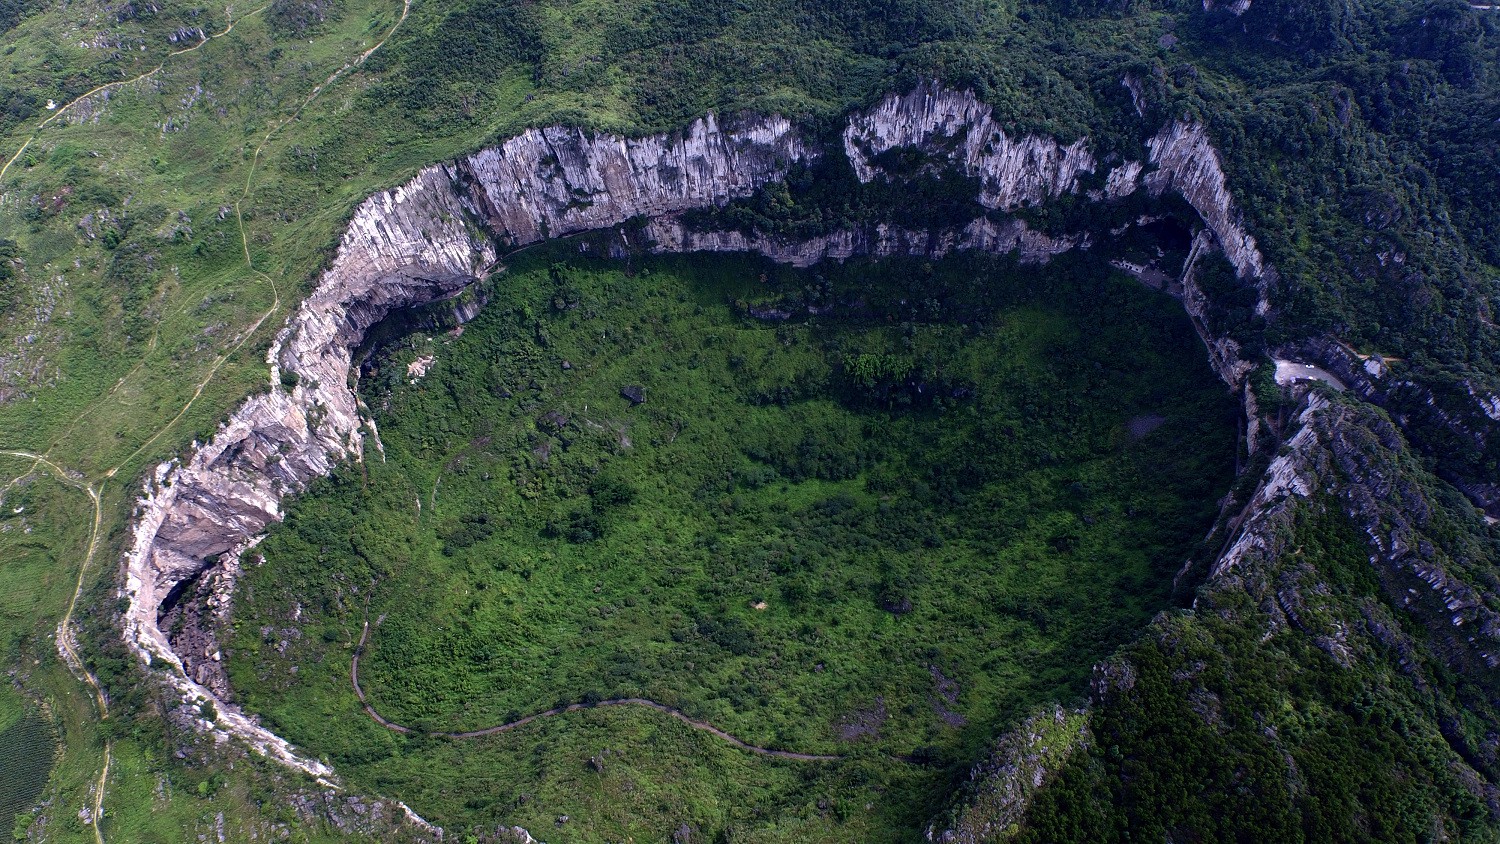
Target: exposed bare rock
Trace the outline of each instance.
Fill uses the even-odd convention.
[[[442,167],[424,169],[412,182],[368,199],[353,218],[330,269],[278,336],[269,356],[273,388],[248,400],[185,464],[162,464],[149,480],[126,561],[125,592],[132,604],[125,621],[126,641],[147,664],[157,663],[187,701],[212,701],[220,715],[210,728],[238,735],[259,751],[318,778],[332,777],[331,768],[297,755],[284,741],[257,725],[193,680],[157,622],[157,611],[173,587],[216,562],[235,561],[271,521],[281,519],[280,497],[329,472],[336,461],[360,454],[362,437],[356,397],[348,385],[352,351],[369,327],[396,309],[453,295],[478,276],[495,257],[493,245],[470,229],[452,179]]]
[[[1141,162],[1129,161],[1112,169],[1107,177],[1103,195],[1108,199],[1118,199],[1133,193],[1138,186],[1141,172],[1143,168]]]
[[[1271,554],[1278,532],[1272,527],[1281,525],[1291,497],[1306,498],[1317,488],[1317,470],[1313,453],[1318,441],[1314,428],[1309,423],[1314,415],[1327,404],[1321,396],[1311,395],[1299,418],[1300,427],[1278,456],[1272,461],[1250,501],[1243,511],[1243,518],[1237,526],[1238,536],[1214,564],[1210,573],[1211,578],[1223,577],[1239,566],[1252,553]]]
[[[1211,568],[1210,585],[1262,577],[1260,570],[1281,555],[1291,512],[1299,502],[1320,493],[1330,496],[1349,519],[1367,538],[1371,562],[1389,599],[1423,621],[1448,667],[1470,673],[1500,672],[1500,614],[1490,607],[1495,597],[1485,593],[1464,560],[1450,557],[1422,537],[1436,509],[1402,463],[1403,442],[1392,423],[1367,406],[1356,408],[1311,392],[1298,419],[1298,429],[1271,464],[1235,527],[1233,541]],[[1318,588],[1282,589],[1275,597],[1277,616],[1300,628],[1309,628],[1299,617],[1300,608]],[[1348,658],[1341,631],[1321,628],[1313,632],[1329,641],[1314,641],[1342,662]]]
[[[1026,205],[1034,205],[1077,190],[1079,176],[1093,173],[1096,164],[1084,138],[1064,146],[1055,139],[1029,135],[1012,139],[993,118],[992,109],[968,93],[928,84],[902,96],[891,96],[866,114],[853,116],[844,132],[844,149],[859,179],[867,182],[886,173],[874,159],[891,149],[912,147],[947,158],[965,174],[981,179],[980,203],[991,209],[1009,210]]]
[[[843,259],[855,256],[888,257],[900,255],[939,258],[957,251],[980,251],[998,254],[1017,253],[1023,263],[1041,263],[1070,249],[1088,244],[1087,236],[1053,237],[1030,229],[1020,219],[998,224],[986,218],[978,218],[959,231],[937,231],[905,229],[883,224],[864,229],[848,230],[798,241],[784,240],[760,234],[748,235],[739,231],[697,231],[687,226],[676,216],[653,219],[644,230],[655,252],[751,252],[798,267],[807,267],[828,259]]]
[[[1175,190],[1192,206],[1215,236],[1221,249],[1242,278],[1259,283],[1261,296],[1257,306],[1258,313],[1264,315],[1270,308],[1269,291],[1263,281],[1266,267],[1254,239],[1243,227],[1229,191],[1218,155],[1201,124],[1174,122],[1147,141],[1151,163],[1157,167],[1145,177],[1146,187],[1154,197],[1169,189]]]
[[[497,148],[482,151],[454,165],[453,173],[472,188],[470,200],[477,217],[508,245],[522,245],[546,238],[614,226],[635,216],[653,217],[716,204],[748,195],[763,184],[784,178],[791,164],[814,157],[786,118],[774,116],[723,126],[712,113],[676,134],[635,139],[592,135],[580,129],[554,128],[531,130]]]
[[[972,844],[1000,840],[1021,820],[1033,796],[1076,750],[1087,746],[1091,739],[1086,712],[1070,712],[1056,705],[1032,716],[999,740],[989,758],[970,772],[971,794],[959,810],[927,830],[926,840],[942,844]]]
[[[1080,177],[1094,173],[1097,164],[1085,138],[1065,146],[1056,140],[1029,135],[1013,139],[994,120],[992,110],[969,94],[929,85],[902,96],[891,96],[870,112],[852,118],[844,133],[845,152],[862,182],[886,175],[875,158],[895,148],[915,147],[981,181],[980,203],[991,209],[1010,210],[1078,191]],[[1181,195],[1197,212],[1241,277],[1261,285],[1260,313],[1269,310],[1269,292],[1264,282],[1266,266],[1253,237],[1244,229],[1228,188],[1220,159],[1201,123],[1172,122],[1146,142],[1153,168],[1143,180],[1152,197],[1171,189]],[[1126,161],[1109,171],[1101,198],[1118,199],[1136,191],[1144,168],[1142,162]]]
[[[1133,107],[1136,112],[1137,116],[1145,116],[1146,102],[1144,94],[1144,90],[1139,77],[1134,73],[1127,73],[1121,80],[1121,85],[1126,88],[1131,97]]]
[[[1485,534],[1476,517],[1428,499],[1440,485],[1412,461],[1395,424],[1375,407],[1329,391],[1302,388],[1306,403],[1296,422],[1295,434],[1282,447],[1240,517],[1230,525],[1230,547],[1213,566],[1194,603],[1194,614],[1234,619],[1237,624],[1263,626],[1262,643],[1291,632],[1331,657],[1332,664],[1373,677],[1400,677],[1418,697],[1434,706],[1433,737],[1446,744],[1442,764],[1494,816],[1500,816],[1500,791],[1492,784],[1497,757],[1493,735],[1460,727],[1464,697],[1453,700],[1435,690],[1429,679],[1449,675],[1471,690],[1500,688],[1500,614],[1496,610],[1496,583],[1490,558],[1468,541]],[[1297,517],[1328,508],[1364,536],[1367,560],[1384,598],[1339,596],[1329,579],[1338,566],[1361,562],[1304,558],[1298,537]],[[1129,689],[1121,683],[1095,683],[1095,700],[1105,702]],[[1147,635],[1167,644],[1179,627],[1159,620]],[[1117,674],[1131,666],[1120,659],[1111,666]],[[1289,765],[1289,776],[1298,779],[1295,765]]]
[[[1495,478],[1482,459],[1471,461],[1468,466],[1450,464],[1429,442],[1464,443],[1474,455],[1484,455],[1495,446],[1500,430],[1494,423],[1500,422],[1500,384],[1482,384],[1472,376],[1446,386],[1445,390],[1434,389],[1434,385],[1394,374],[1390,362],[1373,355],[1362,355],[1333,337],[1315,337],[1275,350],[1275,357],[1307,361],[1330,374],[1361,399],[1385,408],[1418,447],[1437,459],[1439,475],[1456,486],[1492,519],[1500,519],[1500,479]]]
[[[1197,273],[1200,260],[1214,250],[1215,241],[1205,229],[1195,236],[1177,286],[1178,295],[1208,353],[1210,364],[1225,383],[1235,388],[1240,388],[1253,365],[1245,359],[1237,342],[1232,338],[1215,334],[1208,326],[1209,299],[1198,284]],[[1250,424],[1254,425],[1254,416],[1247,416]]]
[[[851,117],[840,141],[859,179],[882,178],[881,153],[912,146],[932,161],[946,161],[980,183],[979,205],[992,211],[959,230],[925,231],[876,226],[792,243],[739,232],[692,232],[679,212],[716,205],[786,177],[792,165],[828,154],[780,116],[721,120],[711,115],[674,134],[632,139],[561,128],[534,130],[458,161],[425,168],[404,185],[372,196],[357,208],[332,262],[278,336],[269,353],[270,387],[241,405],[208,443],[196,444],[190,459],[159,466],[146,485],[125,559],[126,642],[191,704],[212,703],[219,716],[201,729],[239,737],[256,749],[314,777],[332,778],[329,767],[299,755],[287,743],[244,716],[194,679],[208,641],[179,654],[157,623],[161,603],[176,585],[217,565],[220,584],[231,584],[236,561],[270,523],[282,518],[281,501],[342,461],[361,457],[365,427],[350,383],[352,351],[370,328],[394,311],[451,297],[492,271],[503,251],[549,237],[615,227],[645,217],[645,247],[661,251],[753,251],[796,265],[856,255],[942,255],[962,249],[1017,253],[1034,262],[1089,243],[1088,233],[1053,235],[1036,232],[1001,212],[1075,192],[1096,164],[1085,138],[1067,144],[1036,136],[1010,137],[972,94],[927,85]],[[1150,141],[1152,172],[1141,162],[1122,162],[1109,173],[1102,199],[1126,197],[1143,181],[1151,191],[1180,190],[1212,233],[1195,241],[1194,257],[1221,245],[1244,277],[1260,278],[1265,268],[1252,240],[1239,226],[1216,155],[1199,125],[1173,124]],[[1231,341],[1210,335],[1202,317],[1207,301],[1186,274],[1183,297],[1225,382],[1238,387],[1248,367]],[[227,591],[214,610],[228,613]]]

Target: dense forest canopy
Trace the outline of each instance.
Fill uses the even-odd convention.
[[[410,37],[380,59],[388,71],[384,92],[419,123],[483,118],[489,100],[506,96],[513,82],[545,102],[536,117],[637,132],[676,128],[709,109],[775,111],[816,119],[930,78],[974,90],[1015,130],[1089,139],[1102,154],[1139,155],[1141,141],[1168,120],[1184,117],[1207,122],[1254,230],[1281,277],[1276,316],[1266,328],[1273,343],[1310,332],[1327,332],[1360,349],[1413,360],[1421,366],[1495,372],[1499,247],[1496,149],[1500,138],[1500,16],[1479,13],[1460,0],[1425,3],[1377,2],[1132,3],[858,2],[643,2],[608,6],[487,0],[434,14],[427,37]]]
[[[619,3],[478,0],[413,6],[410,21],[365,65],[376,81],[359,95],[364,109],[438,136],[493,127],[492,141],[524,125],[567,123],[632,133],[674,129],[709,110],[779,112],[818,122],[928,78],[975,90],[1014,131],[1088,138],[1100,154],[1139,155],[1141,142],[1169,119],[1206,121],[1254,231],[1280,274],[1276,316],[1265,327],[1272,343],[1314,331],[1428,368],[1494,371],[1499,251],[1495,150],[1500,139],[1500,78],[1495,71],[1500,19],[1457,0],[1420,3],[1268,0],[1250,3],[992,2],[808,2],[804,0],[635,0]],[[286,165],[317,170],[313,183],[358,173],[370,157],[365,146],[330,130],[319,145],[296,144]],[[270,12],[274,31],[288,39],[326,29],[344,13],[340,2],[276,0]],[[15,73],[0,88],[11,124],[42,114],[47,89]],[[107,61],[59,80],[58,99],[85,90],[117,73]],[[128,5],[115,12],[124,21],[170,17],[191,23],[200,13]],[[13,22],[37,7],[15,0],[0,17]]]
[[[121,644],[118,567],[142,482],[162,460],[188,457],[246,395],[267,389],[264,349],[327,264],[357,203],[417,171],[544,125],[635,135],[676,131],[703,115],[783,114],[831,149],[848,113],[927,83],[975,92],[1010,132],[1086,141],[1102,164],[1148,158],[1144,141],[1175,120],[1204,124],[1245,224],[1267,259],[1270,311],[1256,313],[1256,292],[1217,258],[1200,267],[1210,332],[1236,341],[1253,370],[1250,413],[1269,449],[1239,453],[1240,479],[1227,498],[1181,503],[1182,512],[1223,511],[1203,547],[1227,547],[1269,465],[1296,457],[1314,468],[1318,491],[1260,503],[1280,515],[1250,563],[1213,579],[1178,559],[1137,562],[1152,599],[1094,617],[1087,657],[1127,642],[1093,670],[1090,697],[1035,734],[1052,747],[1028,814],[1002,813],[1006,742],[966,780],[988,737],[971,726],[961,747],[899,747],[926,775],[903,816],[946,806],[934,826],[1042,841],[1495,841],[1500,822],[1500,679],[1467,649],[1494,628],[1455,620],[1500,611],[1496,528],[1471,506],[1500,476],[1493,398],[1500,378],[1500,12],[1483,0],[416,0],[279,0],[250,8],[138,0],[0,0],[0,444],[6,473],[0,520],[0,644],[10,681],[0,693],[1,782],[29,795],[50,771],[40,811],[19,816],[18,837],[126,840],[383,837],[255,756],[211,745],[176,701]],[[355,520],[356,466],[307,501],[268,549],[291,549],[308,591],[336,609],[300,647],[323,654],[301,711],[272,710],[288,727],[325,738],[337,764],[401,766],[403,745],[360,715],[346,682],[355,641],[351,557],[324,571],[323,549],[357,545],[328,526]],[[954,178],[859,184],[836,155],[695,219],[724,229],[794,239],[873,222],[949,224],[972,211],[973,185]],[[439,563],[510,579],[473,550],[510,529],[578,552],[636,503],[596,509],[583,498],[620,498],[622,487],[571,477],[572,508],[509,525],[466,510],[422,536]],[[593,753],[591,729],[662,741],[642,802],[671,792],[673,753],[702,760],[694,777],[758,776],[735,751],[593,711],[582,733],[553,725],[506,777],[544,769],[569,786],[603,770],[543,746]],[[1318,413],[1273,380],[1271,357],[1296,357],[1321,342],[1391,371],[1377,404],[1314,387]],[[1068,197],[1016,214],[1039,231],[1105,230],[1146,209],[1141,195],[1110,206]],[[776,768],[781,807],[814,830],[862,816],[864,803],[812,795],[816,774]],[[909,362],[892,324],[892,349],[825,361],[885,401]],[[803,520],[854,544],[879,534],[880,504],[829,497]],[[486,828],[462,831],[485,839],[532,796],[519,790],[510,805],[437,787],[424,798]],[[866,615],[885,621],[915,581],[886,560],[855,591]],[[748,658],[745,630],[706,617],[682,635],[715,659]],[[765,471],[704,501],[747,507],[802,470],[767,456]],[[1043,454],[1060,513],[1106,499]],[[1068,607],[1041,599],[984,607],[1060,633]],[[879,792],[890,761],[869,752],[835,774],[859,794]],[[411,740],[433,770],[457,771],[466,751],[437,737]],[[394,454],[467,437],[458,424],[426,437],[394,426]],[[457,419],[469,376],[440,364],[432,383],[457,384],[436,415]],[[388,648],[368,675],[396,699],[402,654]],[[423,776],[416,766],[359,774],[373,793]],[[713,707],[769,695],[731,677]],[[1079,528],[1041,543],[1062,559],[1094,532]],[[528,318],[502,311],[505,342],[531,343]],[[1057,697],[1081,695],[1088,670],[1069,662]],[[618,267],[588,268],[597,289],[627,288]],[[584,825],[557,820],[537,837],[565,841]],[[234,631],[243,648],[274,649],[257,628]],[[1191,225],[1194,212],[1171,199],[1153,207]],[[78,626],[79,667],[58,650]],[[252,660],[236,670],[272,689]],[[911,543],[954,541],[912,529]],[[782,598],[817,592],[799,580]],[[338,519],[311,518],[332,500]],[[1318,448],[1289,442],[1307,430]],[[748,827],[722,824],[722,841]]]

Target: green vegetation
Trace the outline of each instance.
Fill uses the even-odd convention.
[[[706,831],[774,834],[787,840],[902,840],[932,815],[993,737],[1041,701],[1081,699],[1090,669],[1168,603],[1172,577],[1207,529],[1233,470],[1234,411],[1176,304],[1085,258],[1040,271],[973,255],[933,264],[857,262],[800,272],[741,257],[558,263],[571,249],[530,253],[492,283],[495,302],[455,339],[426,328],[384,348],[367,366],[360,388],[379,425],[384,449],[299,498],[246,573],[229,663],[234,688],[268,723],[354,777],[447,825],[521,823],[536,831],[569,814],[557,840],[661,839],[683,822]],[[567,715],[472,743],[392,735],[361,715],[349,684],[349,655],[366,617],[374,624],[359,673],[370,702],[386,717],[424,732],[478,730],[561,704],[634,696],[658,700],[761,747],[852,757],[836,764],[766,762],[647,710]],[[806,814],[814,793],[841,808]],[[431,369],[416,379],[407,365],[431,355]]]
[[[0,517],[0,608],[0,656],[6,665],[5,686],[0,688],[0,835],[27,826],[43,785],[73,786],[81,793],[98,777],[97,759],[100,749],[91,699],[59,663],[51,636],[74,588],[76,568],[68,563],[82,556],[92,512],[85,497],[30,462],[0,456],[0,465],[15,482],[7,489]],[[78,689],[77,695],[41,695],[36,691],[50,683],[66,683],[63,689]],[[74,753],[59,757],[54,752],[59,741]]]
[[[1202,597],[1201,612],[1167,619],[1121,654],[1131,667],[1127,683],[1121,674],[1092,721],[1096,750],[1069,763],[1039,797],[1019,842],[1122,841],[1175,836],[1186,829],[1201,842],[1275,841],[1288,842],[1429,842],[1437,829],[1451,841],[1495,841],[1493,821],[1475,781],[1461,774],[1457,759],[1487,771],[1481,723],[1494,716],[1493,687],[1454,676],[1420,627],[1381,597],[1381,585],[1369,562],[1364,539],[1329,497],[1300,504],[1286,534],[1288,552],[1272,569],[1289,620],[1278,625],[1254,599],[1260,589],[1218,588]]]
[[[225,772],[222,759],[177,758],[194,740],[164,723],[157,690],[146,685],[118,640],[115,564],[143,469],[180,451],[193,436],[203,436],[238,399],[264,383],[264,345],[338,232],[343,210],[374,188],[373,178],[347,187],[337,208],[325,209],[302,242],[271,233],[289,218],[257,204],[264,181],[250,166],[263,166],[300,132],[294,122],[268,138],[300,106],[305,119],[336,111],[348,101],[307,100],[309,89],[392,28],[400,4],[349,0],[340,15],[295,38],[274,36],[256,7],[195,9],[179,4],[0,4],[0,25],[15,8],[21,15],[0,44],[5,71],[0,80],[0,185],[0,448],[45,453],[51,463],[0,455],[0,659],[20,698],[49,721],[62,749],[43,794],[48,841],[95,841],[77,811],[93,802],[109,747],[100,831],[107,840],[185,842],[214,832],[219,813],[232,841],[285,828],[295,840],[324,840],[329,831],[285,808],[286,776],[250,759]],[[79,579],[95,513],[84,484],[101,492],[101,542],[85,577],[75,620],[82,628],[80,651],[112,695],[111,719],[102,722],[89,690],[62,665],[53,637]],[[38,132],[35,126],[96,85],[135,78],[161,67],[145,81],[120,85],[75,106]],[[434,147],[422,151],[386,173],[426,161]],[[224,33],[188,53],[200,36]],[[217,783],[200,796],[198,784]]]
[[[54,807],[83,805],[97,782],[107,735],[114,750],[103,832],[128,840],[196,840],[224,810],[232,832],[276,816],[282,804],[240,763],[207,798],[197,792],[212,772],[173,760],[179,736],[161,725],[156,700],[116,641],[114,565],[142,472],[202,437],[247,393],[265,387],[264,346],[333,247],[352,206],[424,165],[538,125],[561,122],[628,132],[671,129],[711,108],[780,110],[813,124],[928,76],[976,90],[1014,130],[1090,136],[1102,153],[1140,154],[1139,139],[1182,114],[1207,120],[1250,228],[1281,274],[1270,321],[1251,318],[1235,281],[1221,274],[1209,284],[1246,351],[1326,332],[1364,350],[1402,357],[1400,372],[1455,397],[1496,374],[1500,192],[1493,151],[1500,140],[1497,14],[1476,13],[1457,0],[1412,3],[1257,0],[1242,17],[1195,2],[859,2],[671,0],[461,0],[419,4],[365,66],[311,96],[313,88],[394,29],[401,6],[393,0],[284,0],[232,9],[171,2],[0,2],[0,222],[0,446],[42,452],[102,492],[102,542],[82,592],[83,651],[120,710],[101,728],[87,690],[62,666],[50,637],[73,592],[94,511],[87,496],[31,461],[5,457],[4,527],[19,496],[32,496],[25,527],[0,532],[0,644],[23,700],[44,702],[65,751],[47,789]],[[727,211],[730,224],[799,233],[860,218],[860,198],[818,183],[780,207],[776,190]],[[1434,468],[1488,478],[1500,473],[1500,436],[1480,451],[1428,428],[1416,393],[1391,399]],[[93,841],[92,832],[58,808],[48,836]],[[901,363],[905,349],[870,349],[868,363]],[[944,212],[938,188],[906,210]],[[1141,83],[1143,116],[1120,81],[1128,73]],[[81,94],[117,82],[118,87],[72,106]],[[1028,210],[1043,219],[1072,211]]]
[[[54,760],[56,745],[50,723],[35,712],[7,706],[0,717],[0,825],[15,819],[18,826],[24,827],[25,818],[20,816],[33,805],[44,788]]]

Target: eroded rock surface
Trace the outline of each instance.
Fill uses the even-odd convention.
[[[791,167],[830,154],[780,116],[723,120],[710,115],[675,134],[631,139],[560,128],[534,130],[464,159],[423,169],[408,183],[369,198],[357,209],[334,260],[271,346],[271,387],[243,403],[208,443],[197,445],[186,463],[162,464],[148,481],[125,560],[126,642],[141,659],[157,668],[190,705],[211,701],[219,716],[200,728],[233,735],[294,768],[325,779],[333,773],[224,703],[211,642],[195,639],[193,653],[178,653],[157,622],[163,600],[177,584],[208,571],[218,613],[227,610],[239,557],[281,513],[281,501],[342,461],[361,457],[365,427],[351,383],[353,352],[370,328],[396,310],[441,300],[488,276],[506,251],[553,236],[616,228],[618,238],[645,240],[630,246],[664,252],[753,251],[798,266],[857,255],[944,255],[960,249],[1014,254],[1035,262],[1090,243],[1090,233],[1043,234],[1003,212],[1076,193],[1098,166],[1085,138],[1068,144],[1037,136],[1011,137],[970,93],[924,86],[851,117],[841,137],[842,151],[861,180],[888,178],[882,154],[913,147],[928,161],[946,164],[979,181],[978,205],[991,211],[956,229],[912,230],[878,225],[796,241],[737,231],[696,231],[681,212],[718,205],[786,177]],[[1201,125],[1174,122],[1146,140],[1150,160],[1118,162],[1086,198],[1106,202],[1138,191],[1179,193],[1201,218],[1187,264],[1175,286],[1221,377],[1245,397],[1251,447],[1258,439],[1254,396],[1244,385],[1252,365],[1233,341],[1209,331],[1207,296],[1196,286],[1194,268],[1203,255],[1220,249],[1246,283],[1259,287],[1261,314],[1270,309],[1270,269],[1240,221],[1216,153]],[[1249,554],[1267,551],[1267,514],[1288,497],[1309,494],[1309,464],[1294,457],[1309,448],[1313,405],[1285,455],[1273,461],[1227,552],[1213,568],[1216,577],[1228,577]],[[1465,612],[1478,613],[1472,595],[1443,583]]]
[[[962,173],[979,178],[982,190],[977,199],[985,207],[1006,211],[1076,192],[1080,176],[1094,173],[1096,163],[1085,138],[1064,146],[1055,139],[1030,135],[1013,138],[995,121],[991,108],[972,97],[929,84],[902,96],[888,98],[870,111],[853,117],[843,133],[844,151],[861,182],[888,175],[877,159],[882,154],[898,148],[915,148],[957,165]],[[1120,196],[1133,191],[1122,186]]]
[[[1028,718],[997,742],[988,759],[970,771],[971,797],[940,824],[934,824],[926,831],[926,840],[940,844],[979,844],[1002,839],[1003,834],[1020,822],[1034,795],[1075,751],[1086,748],[1091,741],[1086,711],[1070,712],[1055,704]]]

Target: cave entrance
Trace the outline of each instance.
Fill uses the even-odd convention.
[[[728,828],[793,830],[796,841],[905,841],[938,812],[998,736],[1040,705],[1082,703],[1091,668],[1173,602],[1172,575],[1197,553],[1233,475],[1237,412],[1179,304],[1113,269],[1104,254],[1072,252],[1041,268],[983,255],[825,263],[804,271],[737,254],[596,260],[566,241],[531,249],[488,285],[491,305],[464,327],[431,323],[371,350],[359,386],[381,432],[384,457],[343,469],[293,502],[242,577],[230,668],[237,695],[298,743],[446,826],[552,828],[561,815],[571,840],[666,839],[684,825],[706,838]],[[366,719],[349,683],[349,652],[366,619],[371,625],[358,673],[369,703],[404,734]],[[329,694],[347,720],[329,728]],[[1170,249],[1183,239],[1164,222]]]
[[[157,621],[165,630],[181,617],[182,602],[189,596],[196,594],[201,580],[201,574],[185,578],[175,583],[160,602],[157,612]]]
[[[1145,266],[1152,266],[1173,277],[1179,276],[1190,252],[1193,239],[1193,224],[1179,214],[1163,211],[1162,213],[1142,215],[1128,229],[1105,241],[1103,248],[1117,259]]]

